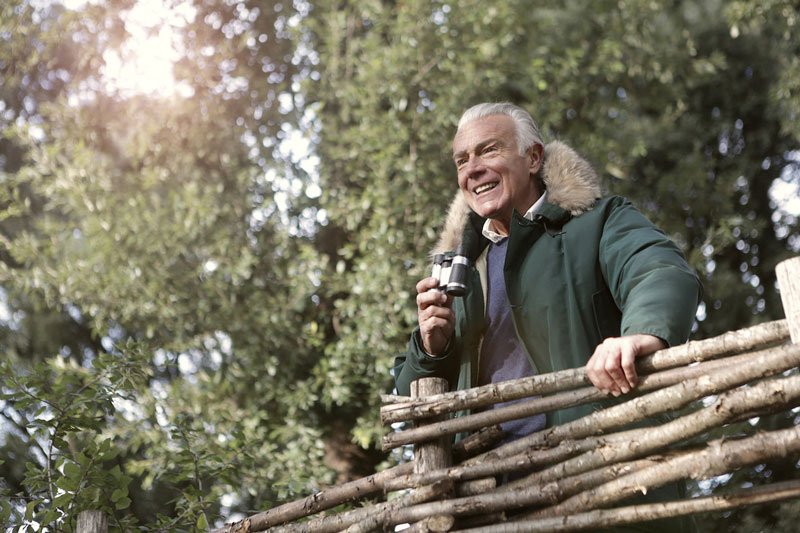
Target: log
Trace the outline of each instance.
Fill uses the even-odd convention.
[[[575,439],[617,428],[623,425],[639,421],[653,415],[678,409],[696,399],[722,391],[728,388],[796,366],[800,357],[800,350],[791,345],[762,350],[751,368],[729,368],[716,374],[683,381],[675,385],[646,394],[563,425],[550,428],[527,436],[499,447],[489,452],[499,457],[507,457],[521,452],[530,446],[554,445],[563,439]],[[464,463],[475,464],[483,460],[483,456],[477,456]],[[776,364],[778,368],[770,369],[766,362]]]
[[[533,505],[554,504],[571,495],[617,478],[621,475],[639,470],[660,460],[660,456],[626,463],[614,464],[595,471],[550,482],[546,484],[528,487],[512,492],[490,492],[475,496],[426,503],[397,509],[387,517],[387,526],[420,520],[428,516],[444,514],[460,517],[486,514],[521,508]]]
[[[800,402],[800,374],[789,377],[772,379],[722,394],[712,405],[657,427],[628,430],[608,439],[608,442],[593,450],[503,486],[498,490],[507,491],[520,487],[544,482],[588,471],[608,464],[640,457],[662,449],[683,439],[690,438],[735,419],[744,413],[750,413],[757,409],[762,409],[766,412],[793,406]]]
[[[415,456],[414,469],[414,474],[420,474],[449,467],[452,463],[452,456],[449,438],[443,436],[431,442],[415,444],[414,452]],[[440,378],[422,378],[411,383],[412,398],[422,398],[443,393],[449,390],[449,384],[447,380]],[[454,523],[454,517],[447,515],[434,515],[426,518],[410,526],[409,531],[423,533],[449,531]],[[444,415],[438,415],[428,420],[420,420],[416,423],[422,427],[423,423],[435,423],[441,421]],[[388,512],[384,517],[383,524],[388,518]],[[445,495],[452,495],[452,491]]]
[[[453,462],[458,463],[468,458],[485,452],[495,447],[506,435],[499,425],[492,425],[494,426],[485,427],[456,442],[452,448],[452,458]]]
[[[386,516],[395,510],[421,503],[437,498],[452,490],[452,484],[448,482],[439,482],[421,488],[384,503],[362,507],[345,512],[329,516],[316,518],[306,522],[281,525],[269,530],[273,533],[332,533],[344,530],[357,523],[364,521],[366,527],[379,527],[384,521]]]
[[[568,424],[530,435],[484,455],[467,461],[460,465],[420,475],[399,476],[385,484],[385,490],[398,490],[405,487],[442,480],[462,481],[528,469],[563,461],[555,466],[502,486],[499,490],[503,491],[524,485],[543,482],[584,472],[611,462],[631,459],[659,449],[745,415],[752,416],[755,412],[784,407],[784,387],[788,384],[789,398],[794,398],[794,391],[800,398],[800,377],[767,380],[748,388],[730,391],[720,396],[714,404],[660,426],[634,429],[599,437],[589,437],[582,440],[570,440],[570,433],[559,430],[575,423]],[[609,409],[589,416],[602,425],[602,417]],[[694,395],[692,382],[686,382],[673,387],[690,389],[690,394]],[[552,449],[540,450],[535,447],[556,444]],[[590,425],[584,425],[576,435],[581,436]],[[528,445],[519,447],[516,443],[524,439]],[[516,450],[514,455],[506,455],[503,451]],[[584,454],[564,461],[577,453]],[[628,402],[618,408],[632,403]]]
[[[783,261],[776,266],[776,275],[778,280],[783,308],[786,316],[791,338],[793,343],[800,343],[800,256]]]
[[[387,469],[381,472],[334,487],[323,489],[314,494],[298,500],[281,505],[218,529],[212,531],[212,533],[243,533],[247,531],[262,531],[270,527],[314,514],[339,505],[385,491],[384,483],[394,477],[407,475],[413,473],[413,462],[408,462]],[[453,457],[460,461],[482,452],[491,447],[505,435],[498,425],[483,430],[457,442],[452,447]]]
[[[446,469],[434,471],[422,474],[409,474],[397,477],[387,482],[384,487],[385,492],[400,490],[443,480],[449,479],[455,482],[464,481],[522,471],[554,463],[584,452],[597,448],[603,441],[597,437],[589,437],[578,441],[570,440],[564,440],[554,447],[547,449],[536,448],[532,447],[510,457],[498,458],[491,454],[487,454],[482,462],[476,464],[470,463],[459,465]]]
[[[450,531],[456,521],[451,515],[438,515],[426,518],[414,524],[405,530],[407,533],[437,533]]]
[[[467,497],[485,493],[495,489],[497,485],[496,477],[488,477],[466,481],[455,486],[456,497]]]
[[[465,516],[510,510],[560,501],[567,496],[577,494],[557,505],[525,516],[542,520],[558,511],[558,519],[590,506],[606,505],[633,495],[643,487],[653,488],[686,477],[708,477],[721,474],[738,467],[788,455],[800,451],[800,426],[786,430],[764,433],[737,441],[718,440],[702,449],[664,456],[655,456],[636,461],[606,465],[590,472],[506,491],[498,491],[478,496],[428,503],[398,509],[388,517],[388,525],[412,521],[433,514],[444,513],[455,516]],[[577,505],[568,502],[579,502],[585,505]],[[675,515],[666,514],[655,518]]]
[[[679,408],[689,401],[762,377],[786,370],[800,364],[800,351],[787,346],[762,350],[746,359],[750,362],[744,367],[722,364],[714,366],[719,370],[709,376],[702,370],[692,367],[670,371],[669,378],[677,382],[673,387],[682,386],[683,394],[677,395],[671,387],[642,396],[566,425],[559,426],[560,438],[575,438],[562,432],[568,427],[571,432],[579,425],[595,424],[595,414],[608,421],[613,417],[628,417],[623,423],[629,423],[651,415]],[[531,400],[475,414],[447,420],[431,425],[385,435],[382,447],[386,450],[407,444],[421,442],[501,422],[530,416],[552,410],[555,404],[560,408],[606,397],[593,387],[563,394],[574,402],[568,404],[561,395]],[[521,451],[527,444],[527,439],[542,434],[539,432],[504,446],[516,446],[514,453]],[[644,403],[641,398],[648,398],[648,413],[641,412],[642,405],[631,406],[630,402]],[[654,379],[647,387],[655,386],[666,380],[662,377]],[[689,385],[697,387],[698,394],[693,394]],[[667,404],[661,403],[666,399],[672,400]],[[699,376],[691,380],[689,376]],[[582,435],[592,434],[593,430]],[[643,384],[648,382],[643,378]]]
[[[585,367],[545,374],[432,396],[422,400],[418,399],[384,405],[381,409],[381,418],[384,424],[429,417],[434,415],[478,408],[497,403],[562,391],[590,384],[585,375]],[[783,320],[762,324],[700,341],[691,341],[685,344],[659,351],[636,362],[637,370],[643,374],[716,358],[729,354],[751,350],[784,341],[789,335],[787,322]]]
[[[211,533],[243,533],[251,531],[262,531],[270,527],[314,514],[341,504],[383,491],[385,482],[395,476],[413,473],[413,463],[404,463],[375,474],[334,487],[323,489],[316,493],[305,498],[278,506],[267,511],[259,513],[243,520],[229,524]]]
[[[800,452],[800,427],[796,426],[788,429],[762,433],[739,440],[728,440],[722,439],[710,442],[706,448],[698,452],[680,455],[648,468],[626,475],[593,489],[576,495],[555,506],[536,512],[530,517],[563,516],[600,507],[604,507],[639,493],[685,478],[704,479],[723,474],[735,469],[761,462],[785,457]]]
[[[380,394],[381,404],[402,403],[408,402],[412,400],[412,398],[408,396],[395,395],[391,394]]]
[[[681,516],[703,512],[722,511],[742,506],[776,502],[800,497],[800,481],[788,481],[726,494],[663,503],[635,505],[605,510],[597,510],[563,516],[518,521],[462,531],[479,531],[483,533],[508,533],[574,531],[578,530],[604,528],[670,517]]]

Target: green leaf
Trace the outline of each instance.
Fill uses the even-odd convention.
[[[128,492],[126,488],[119,488],[112,491],[111,498],[112,502],[117,502],[126,497],[128,493]]]
[[[27,521],[33,519],[36,506],[41,502],[38,500],[32,500],[27,504],[25,508],[25,512],[24,516]]]
[[[205,513],[201,512],[198,517],[195,526],[197,530],[202,531],[207,531],[209,528],[208,522]]]
[[[115,509],[120,510],[126,509],[130,506],[131,500],[129,497],[124,497],[115,502]]]
[[[63,468],[64,470],[64,474],[67,478],[74,479],[78,479],[81,475],[82,470],[81,470],[80,466],[73,462],[70,461],[65,463]]]

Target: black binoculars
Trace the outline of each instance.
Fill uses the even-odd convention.
[[[452,296],[462,296],[465,294],[468,268],[470,263],[467,257],[458,252],[457,253],[436,254],[433,259],[432,277],[436,278],[439,282],[438,290],[441,290]]]

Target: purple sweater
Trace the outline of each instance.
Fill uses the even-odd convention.
[[[503,271],[508,239],[504,239],[496,244],[490,244],[487,255],[487,286],[486,319],[487,329],[482,343],[479,363],[478,384],[483,385],[534,375],[536,371],[518,338],[514,326],[506,289]],[[544,428],[546,424],[545,413],[531,417],[502,423],[501,427],[508,435],[504,442],[514,440]],[[495,404],[495,408],[516,402]]]

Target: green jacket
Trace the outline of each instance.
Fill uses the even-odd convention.
[[[518,335],[539,374],[584,366],[598,344],[606,337],[643,333],[657,336],[672,346],[687,341],[700,295],[699,281],[676,245],[623,197],[600,198],[599,180],[589,164],[563,143],[553,142],[546,147],[543,175],[548,200],[531,222],[515,212],[511,226],[505,268],[506,286]],[[468,209],[459,192],[453,203],[436,253],[455,249],[462,242],[472,249],[474,262],[465,296],[454,300],[456,319],[455,334],[445,355],[433,358],[422,349],[418,328],[413,334],[407,350],[396,359],[395,376],[398,394],[409,395],[410,382],[421,377],[447,377],[453,389],[469,388],[477,383],[478,358],[485,325],[485,252],[488,242],[480,233],[484,220]],[[555,413],[548,418],[549,425],[576,419],[596,408],[590,405]]]

